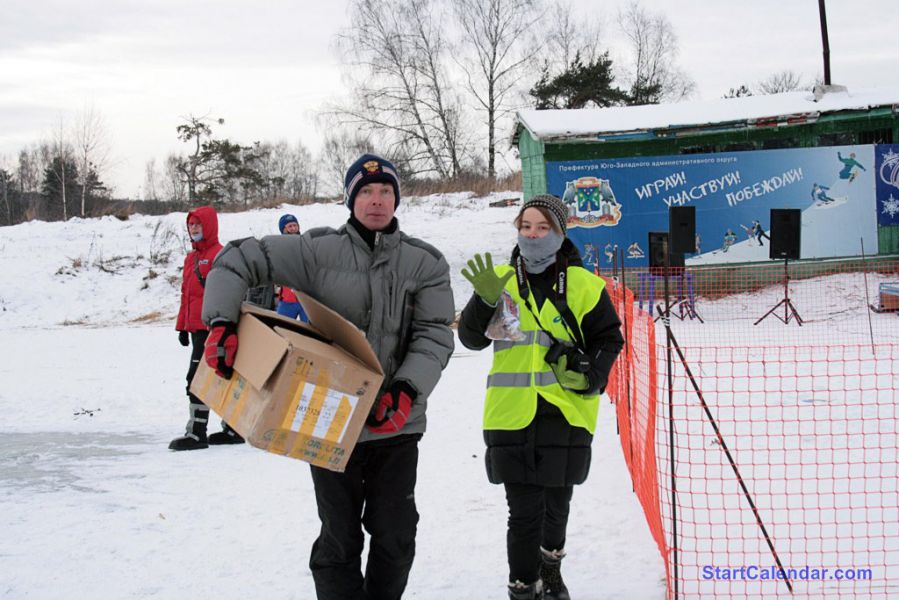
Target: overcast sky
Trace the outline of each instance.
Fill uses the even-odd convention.
[[[0,166],[12,167],[18,150],[47,136],[60,119],[70,121],[89,105],[103,115],[110,133],[115,165],[105,178],[119,196],[137,196],[149,158],[161,163],[169,153],[186,150],[175,136],[175,128],[187,114],[221,116],[227,121],[216,133],[245,144],[257,140],[300,140],[317,152],[323,133],[315,121],[315,110],[343,93],[334,37],[348,23],[347,0],[264,0],[255,2],[235,0],[4,0],[0,31]],[[817,0],[643,0],[644,8],[665,11],[680,38],[680,66],[696,83],[695,99],[715,99],[742,83],[752,84],[772,73],[789,68],[811,80],[823,72]],[[899,84],[899,31],[895,0],[864,0],[831,2],[827,5],[833,82],[856,88]],[[625,54],[613,18],[626,1],[573,0],[578,11],[598,16],[605,27],[600,37],[615,59]]]

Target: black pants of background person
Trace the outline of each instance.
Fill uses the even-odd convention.
[[[199,398],[190,392],[190,384],[199,366],[199,362],[203,359],[205,343],[209,332],[205,330],[190,332],[191,342],[191,361],[186,377],[187,385],[186,387],[190,405],[190,415],[186,433],[192,433],[205,440],[209,413],[209,409]]]
[[[532,583],[538,579],[541,561],[540,550],[541,546],[548,550],[559,550],[563,548],[566,540],[566,532],[573,486],[551,487],[528,484],[506,483],[505,487],[509,513],[507,536],[507,551],[510,573],[510,582],[519,581],[526,584]]]
[[[399,600],[402,596],[414,558],[418,515],[414,501],[420,433],[362,443],[356,446],[343,474],[316,467],[311,467],[319,516],[322,524],[320,535],[313,545],[310,562],[318,600]],[[362,526],[371,535],[365,575],[361,574],[361,557],[364,541]]]
[[[190,332],[191,344],[191,359],[189,368],[186,376],[187,384],[187,393],[189,398],[192,403],[198,403],[202,404],[201,400],[190,392],[190,383],[198,368],[200,360],[203,359],[205,344],[209,332],[205,330]]]

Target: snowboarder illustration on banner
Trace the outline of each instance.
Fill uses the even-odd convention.
[[[853,170],[854,166],[866,171],[865,167],[855,160],[856,154],[853,152],[850,153],[848,158],[844,158],[838,150],[837,154],[837,158],[845,165],[839,174],[840,179],[848,180],[849,183],[853,182],[856,177],[859,171]]]
[[[695,239],[695,254],[698,254],[697,255],[701,254],[701,244],[702,240],[700,234],[696,232]]]

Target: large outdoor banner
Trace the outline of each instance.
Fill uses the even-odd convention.
[[[878,213],[878,224],[884,226],[899,225],[899,144],[876,146],[876,182]]]
[[[648,264],[647,233],[668,230],[668,207],[696,205],[697,253],[686,255],[688,265],[769,260],[770,208],[795,208],[802,209],[801,258],[818,258],[860,255],[862,239],[867,253],[877,253],[878,196],[874,187],[879,165],[891,173],[893,183],[899,178],[898,156],[883,158],[879,153],[890,146],[857,145],[851,146],[791,149],[617,159],[600,159],[546,163],[548,192],[562,197],[569,207],[569,236],[579,247],[586,263],[609,268],[615,247],[625,250],[625,266],[644,266]],[[899,189],[893,187],[890,220],[899,223]]]

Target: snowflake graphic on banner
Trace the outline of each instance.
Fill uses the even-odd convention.
[[[888,200],[885,200],[882,202],[883,206],[883,213],[889,215],[891,219],[895,218],[896,214],[899,214],[899,199],[895,199],[891,194]]]

